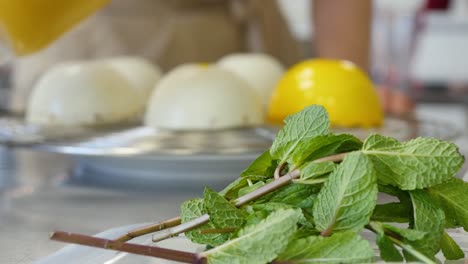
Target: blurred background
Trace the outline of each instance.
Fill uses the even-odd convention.
[[[53,252],[63,246],[47,240],[49,232],[55,229],[67,229],[91,234],[111,227],[133,223],[160,220],[178,215],[178,204],[188,198],[199,196],[205,184],[219,189],[234,178],[256,155],[242,155],[244,149],[231,146],[267,148],[275,131],[254,129],[255,135],[244,134],[242,139],[236,139],[229,131],[224,134],[164,134],[163,143],[126,145],[133,138],[126,134],[114,134],[106,140],[74,141],[71,149],[63,141],[59,151],[36,150],[24,145],[18,147],[4,139],[18,132],[7,121],[1,121],[0,174],[0,256],[0,263],[30,263]],[[0,110],[3,117],[23,118],[34,87],[51,68],[62,63],[106,59],[122,56],[135,56],[149,62],[163,74],[187,63],[194,63],[201,67],[212,64],[233,53],[267,53],[278,62],[285,73],[300,62],[321,56],[328,47],[366,43],[360,30],[344,32],[351,43],[341,43],[329,38],[325,44],[318,38],[328,26],[313,22],[324,16],[331,21],[344,21],[340,13],[324,13],[315,9],[314,0],[131,0],[113,0],[75,26],[35,53],[28,53],[27,48],[3,39],[0,46]],[[383,131],[400,135],[403,129],[418,127],[406,139],[421,135],[439,137],[456,142],[464,154],[468,151],[468,0],[373,0],[371,19],[369,23],[369,45],[358,50],[368,50],[369,56],[357,62],[352,59],[361,55],[351,53],[350,57],[330,56],[334,59],[349,59],[362,69],[372,82],[386,119]],[[169,158],[154,160],[147,157],[107,159],[105,154],[88,156],[86,151],[73,155],[66,154],[91,145],[100,151],[114,143],[123,154],[138,147],[174,148],[186,143],[196,147],[226,148],[210,157],[194,154],[195,158]],[[47,15],[60,1],[49,1],[50,6],[39,4],[40,12],[25,13],[11,11],[11,18],[41,13],[37,21],[47,20]],[[20,30],[30,36],[53,36],[55,27],[49,27],[50,32],[37,30],[35,25],[19,23]],[[339,128],[358,133],[375,131],[365,126]],[[365,93],[356,93],[356,105],[370,104]],[[145,137],[153,132],[141,129],[136,132]],[[26,53],[23,57],[14,55],[13,50]],[[173,153],[190,156],[191,152],[178,151]],[[8,0],[0,0],[0,6],[8,6]],[[20,131],[37,131],[28,126]],[[70,14],[80,9],[74,6]],[[464,169],[459,176],[466,178]]]
[[[48,68],[57,63],[74,60],[101,58],[123,55],[132,55],[144,57],[167,71],[182,63],[193,62],[213,62],[227,54],[235,52],[264,52],[272,55],[288,67],[302,60],[316,56],[315,46],[313,0],[277,1],[213,1],[207,0],[173,1],[169,4],[162,1],[139,0],[135,3],[121,0],[114,0],[102,10],[83,21],[45,49],[35,54],[16,59],[4,60],[0,70],[1,108],[23,113],[27,99],[35,82]],[[372,79],[376,84],[402,90],[419,102],[463,103],[466,91],[466,52],[468,11],[467,2],[463,0],[400,1],[374,0],[373,5],[371,65],[369,69]],[[3,58],[8,57],[4,49],[0,54]],[[205,32],[216,32],[216,37],[211,36]],[[330,20],[339,19],[331,16]],[[140,30],[147,27],[151,30]]]

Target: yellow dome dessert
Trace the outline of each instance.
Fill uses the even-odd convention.
[[[335,126],[348,127],[365,127],[380,126],[383,121],[383,113],[377,93],[371,82],[365,73],[354,64],[348,61],[344,61],[324,59],[315,59],[302,62],[294,66],[288,70],[279,82],[270,101],[268,117],[271,122],[280,122],[289,115],[295,113],[312,104],[316,104],[324,106],[329,113],[331,124]]]

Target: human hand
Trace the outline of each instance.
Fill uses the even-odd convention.
[[[387,113],[402,116],[400,115],[405,115],[409,114],[413,112],[415,106],[413,100],[409,96],[402,92],[398,90],[389,88],[389,87],[382,86],[378,88],[378,93],[385,113]]]

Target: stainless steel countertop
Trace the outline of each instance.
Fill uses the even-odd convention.
[[[65,245],[48,240],[48,235],[51,231],[59,229],[63,230],[93,234],[110,228],[128,224],[163,220],[178,215],[178,210],[180,203],[189,198],[199,196],[202,192],[201,186],[180,190],[155,187],[153,192],[135,192],[114,190],[89,186],[79,186],[69,183],[68,172],[74,162],[64,156],[25,151],[11,151],[0,148],[0,263],[7,264],[30,263],[61,248]]]

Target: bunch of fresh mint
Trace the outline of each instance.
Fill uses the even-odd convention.
[[[365,263],[376,261],[374,249],[360,234],[365,228],[375,233],[381,259],[385,261],[421,261],[427,263],[436,263],[435,254],[441,250],[448,260],[464,258],[464,253],[452,238],[446,233],[445,229],[461,227],[468,231],[468,183],[454,177],[465,161],[456,146],[448,142],[430,138],[419,138],[403,143],[391,138],[375,134],[370,136],[363,142],[351,135],[330,133],[327,112],[321,106],[311,106],[288,118],[284,127],[278,134],[270,149],[257,158],[242,174],[239,178],[219,193],[207,188],[203,198],[188,200],[181,207],[182,224],[191,227],[185,231],[186,236],[194,242],[208,245],[208,249],[198,255],[206,262],[214,264],[245,263]],[[381,204],[376,203],[379,192],[396,197],[400,201]]]

